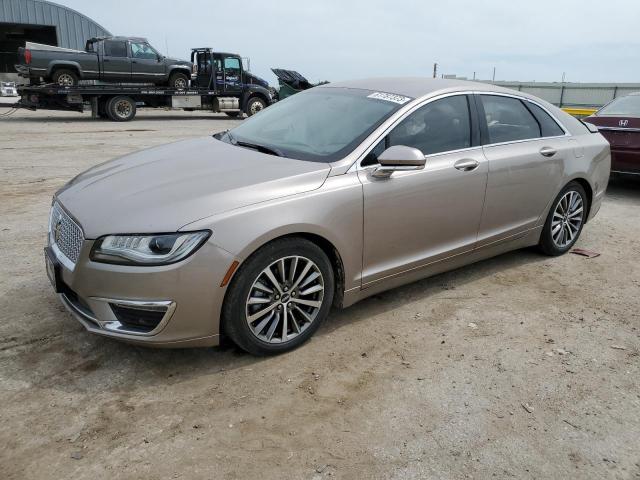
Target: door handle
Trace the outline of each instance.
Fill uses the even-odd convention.
[[[454,168],[455,168],[461,171],[472,171],[476,169],[479,165],[478,161],[474,159],[462,159],[454,163]]]
[[[542,155],[546,157],[550,157],[554,156],[557,152],[557,150],[551,147],[544,147],[540,149],[539,153]]]

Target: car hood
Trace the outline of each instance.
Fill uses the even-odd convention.
[[[103,235],[115,233],[151,233],[172,232],[191,222],[234,209],[286,196],[298,194],[317,189],[323,184],[330,171],[328,164],[283,158],[228,144],[211,137],[205,137],[152,148],[101,164],[79,175],[62,188],[56,195],[60,203],[82,226],[86,238],[93,239]]]

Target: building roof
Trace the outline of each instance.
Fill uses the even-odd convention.
[[[111,36],[110,32],[92,19],[70,8],[45,0],[1,0],[0,5],[0,23],[56,26],[58,46],[66,48],[84,49],[86,40],[93,37],[106,36]]]

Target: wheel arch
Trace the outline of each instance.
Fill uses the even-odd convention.
[[[335,279],[335,287],[333,305],[337,307],[342,306],[345,288],[345,276],[344,263],[341,255],[335,244],[324,236],[314,232],[306,231],[297,231],[282,234],[261,239],[257,244],[252,244],[251,249],[241,256],[242,260],[229,280],[229,284],[233,280],[243,263],[250,257],[263,248],[272,243],[283,239],[292,238],[299,238],[307,240],[319,247],[328,257],[332,267]],[[225,294],[225,300],[228,293],[228,288]]]
[[[563,188],[571,182],[575,182],[581,185],[584,189],[587,194],[587,211],[585,219],[585,223],[587,223],[591,211],[591,207],[593,202],[593,189],[591,185],[587,179],[583,177],[575,177],[565,184],[562,188]]]
[[[82,78],[83,76],[82,70],[77,62],[63,62],[57,61],[49,64],[47,71],[47,76],[50,77],[58,70],[63,69],[70,70],[77,74],[79,78]]]

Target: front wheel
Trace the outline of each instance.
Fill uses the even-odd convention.
[[[188,76],[183,73],[179,72],[175,72],[170,75],[169,82],[169,87],[178,90],[186,90],[188,86],[189,81]]]
[[[255,355],[265,355],[285,352],[295,348],[310,338],[329,314],[334,294],[334,276],[331,264],[326,254],[315,243],[299,238],[289,238],[272,242],[251,255],[234,276],[226,296],[222,314],[222,329],[239,347]]]
[[[267,104],[262,98],[254,96],[249,99],[246,106],[246,113],[248,117],[254,115],[267,107]]]
[[[539,247],[546,254],[552,256],[562,255],[571,249],[578,239],[586,220],[588,204],[588,197],[583,187],[578,182],[571,182],[563,188],[554,201],[542,231]]]

